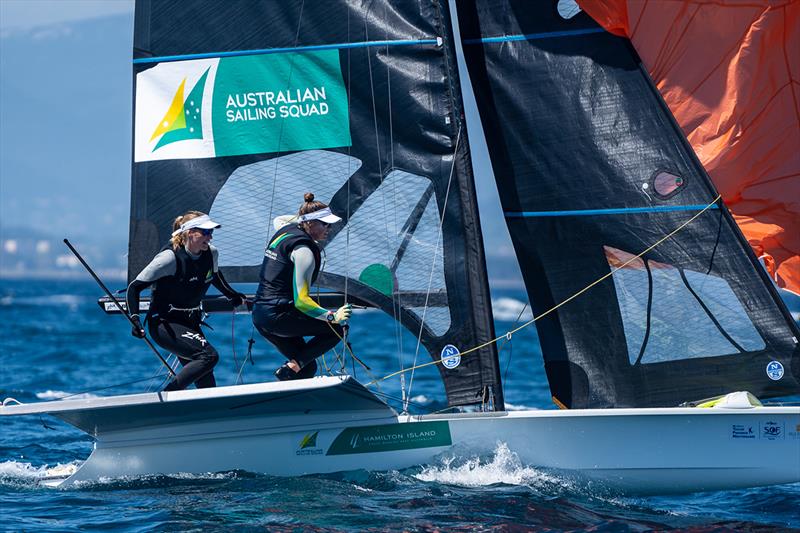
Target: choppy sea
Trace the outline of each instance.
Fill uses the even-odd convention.
[[[467,456],[399,471],[345,473],[283,478],[241,471],[107,480],[64,490],[43,488],[36,483],[39,477],[77,465],[91,452],[91,438],[56,419],[33,417],[0,417],[0,531],[351,531],[460,531],[471,530],[522,531],[647,531],[651,530],[722,531],[800,531],[800,484],[669,497],[613,497],[522,463],[501,441],[487,456]],[[77,394],[98,396],[156,390],[163,381],[156,358],[131,336],[123,317],[105,315],[95,302],[100,293],[93,281],[0,281],[0,399],[12,397],[22,402],[51,400]],[[256,332],[251,361],[245,354],[252,330],[249,315],[224,314],[211,317],[209,337],[222,355],[215,372],[219,385],[270,380],[281,359]],[[534,329],[529,327],[503,342],[500,357],[508,409],[552,409]],[[376,378],[413,364],[417,348],[414,336],[398,332],[392,323],[377,311],[357,312],[352,320],[351,337],[354,353],[369,364]],[[404,379],[414,412],[443,409],[443,390],[434,368],[427,367]],[[507,290],[492,295],[498,335],[531,318],[524,293]],[[383,392],[399,400],[402,391],[399,377],[384,382]],[[362,382],[370,379],[363,369],[355,369]],[[325,363],[333,368],[338,363],[329,355]],[[429,357],[420,351],[418,363]]]

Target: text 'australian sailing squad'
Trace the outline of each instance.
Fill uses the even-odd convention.
[[[327,114],[329,109],[326,99],[325,86],[300,89],[293,89],[274,92],[270,91],[229,94],[227,99],[226,110],[227,122],[266,120],[277,118],[302,117]]]

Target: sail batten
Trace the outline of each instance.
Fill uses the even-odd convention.
[[[146,64],[197,59],[217,58],[292,52],[304,52],[326,50],[338,50],[377,47],[430,45],[441,46],[441,39],[409,39],[405,40],[382,40],[342,43],[311,45],[291,47],[270,48],[250,50],[242,50],[164,56],[158,57],[141,57],[133,59],[133,64]]]
[[[504,215],[509,218],[542,217],[576,216],[617,215],[644,213],[649,213],[675,211],[698,211],[706,209],[718,209],[718,205],[698,205],[668,206],[634,207],[620,208],[590,209],[565,211],[535,211],[513,212],[505,212]]]

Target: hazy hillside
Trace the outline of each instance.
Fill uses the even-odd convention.
[[[13,267],[18,275],[55,268],[58,255],[67,252],[60,240],[67,237],[87,250],[96,265],[107,268],[121,268],[127,248],[131,138],[132,16],[122,15],[27,30],[5,31],[0,35],[0,241],[17,240],[15,251],[0,246],[0,273]],[[477,185],[492,277],[515,278],[517,272],[493,183],[485,180]],[[488,163],[478,135],[474,131],[471,135],[476,164],[476,176],[485,176]],[[22,256],[33,254],[29,261]]]

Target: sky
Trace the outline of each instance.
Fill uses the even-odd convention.
[[[47,25],[88,20],[114,15],[133,16],[134,0],[0,0],[0,32],[11,30],[24,30]]]

